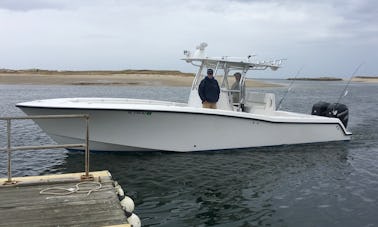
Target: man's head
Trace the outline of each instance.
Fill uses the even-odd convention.
[[[235,79],[238,81],[240,81],[241,77],[241,74],[238,72],[237,71],[234,75]]]
[[[211,77],[213,76],[213,71],[210,67],[208,70],[207,68],[207,75]]]

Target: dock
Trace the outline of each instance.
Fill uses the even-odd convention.
[[[119,184],[113,180],[109,171],[102,171],[90,172],[89,168],[90,164],[89,137],[89,115],[85,114],[78,115],[46,115],[22,117],[0,117],[0,121],[6,121],[7,141],[7,146],[4,148],[0,147],[0,152],[7,151],[7,178],[0,178],[0,226],[85,226],[140,227],[141,225],[139,217],[133,213],[135,204],[132,199],[124,194],[123,190]],[[86,127],[84,138],[86,143],[74,144],[49,145],[29,146],[12,146],[11,133],[12,129],[11,122],[15,120],[54,119],[62,119],[65,118],[84,118]],[[79,173],[59,174],[38,176],[12,177],[12,153],[18,151],[50,149],[55,148],[83,148],[85,151],[84,155],[85,161],[85,172]]]
[[[18,183],[15,185],[6,185],[7,178],[0,179],[0,226],[125,226],[129,226],[126,214],[128,213],[123,210],[116,190],[115,183],[108,171],[101,171],[97,172],[90,172],[93,177],[93,181],[82,181],[81,177],[84,173],[65,174],[41,176],[21,177],[16,177],[12,180]],[[75,191],[78,184],[82,184],[79,191]]]

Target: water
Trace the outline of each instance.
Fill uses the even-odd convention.
[[[163,152],[122,154],[114,153],[94,153],[91,157],[91,170],[110,170],[114,178],[119,181],[129,196],[133,198],[136,204],[135,213],[141,217],[144,226],[378,226],[377,212],[378,208],[378,124],[377,113],[378,85],[351,83],[349,91],[349,95],[342,100],[350,109],[349,130],[354,133],[351,142],[343,142],[208,152],[188,153],[184,154]],[[190,88],[148,87],[59,86],[0,85],[0,116],[23,115],[14,105],[19,102],[45,98],[105,96],[111,97],[148,98],[185,102]],[[15,152],[13,173],[18,176],[83,171],[84,154],[59,150]],[[335,102],[346,84],[338,82],[313,82],[297,81],[282,104],[282,109],[309,113],[313,104],[319,100]],[[32,121],[20,121],[13,124],[13,145],[26,145],[52,142]],[[6,153],[0,155],[0,177],[6,177]],[[261,89],[262,90],[276,93],[278,103],[286,88]],[[5,147],[5,124],[0,124],[1,146]],[[289,84],[285,81],[274,81],[280,83]]]

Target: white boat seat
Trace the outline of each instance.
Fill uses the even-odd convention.
[[[275,111],[276,107],[275,102],[275,95],[272,93],[249,92],[248,92],[246,96],[245,101],[246,112],[255,113],[267,113]]]

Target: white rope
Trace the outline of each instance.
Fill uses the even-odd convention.
[[[112,188],[103,188],[102,184],[98,182],[81,182],[72,187],[68,188],[58,187],[53,187],[44,189],[40,191],[41,196],[42,195],[69,195],[75,193],[84,193],[88,194],[85,196],[88,196],[93,192],[111,189]],[[89,185],[90,186],[85,186],[85,185]]]

